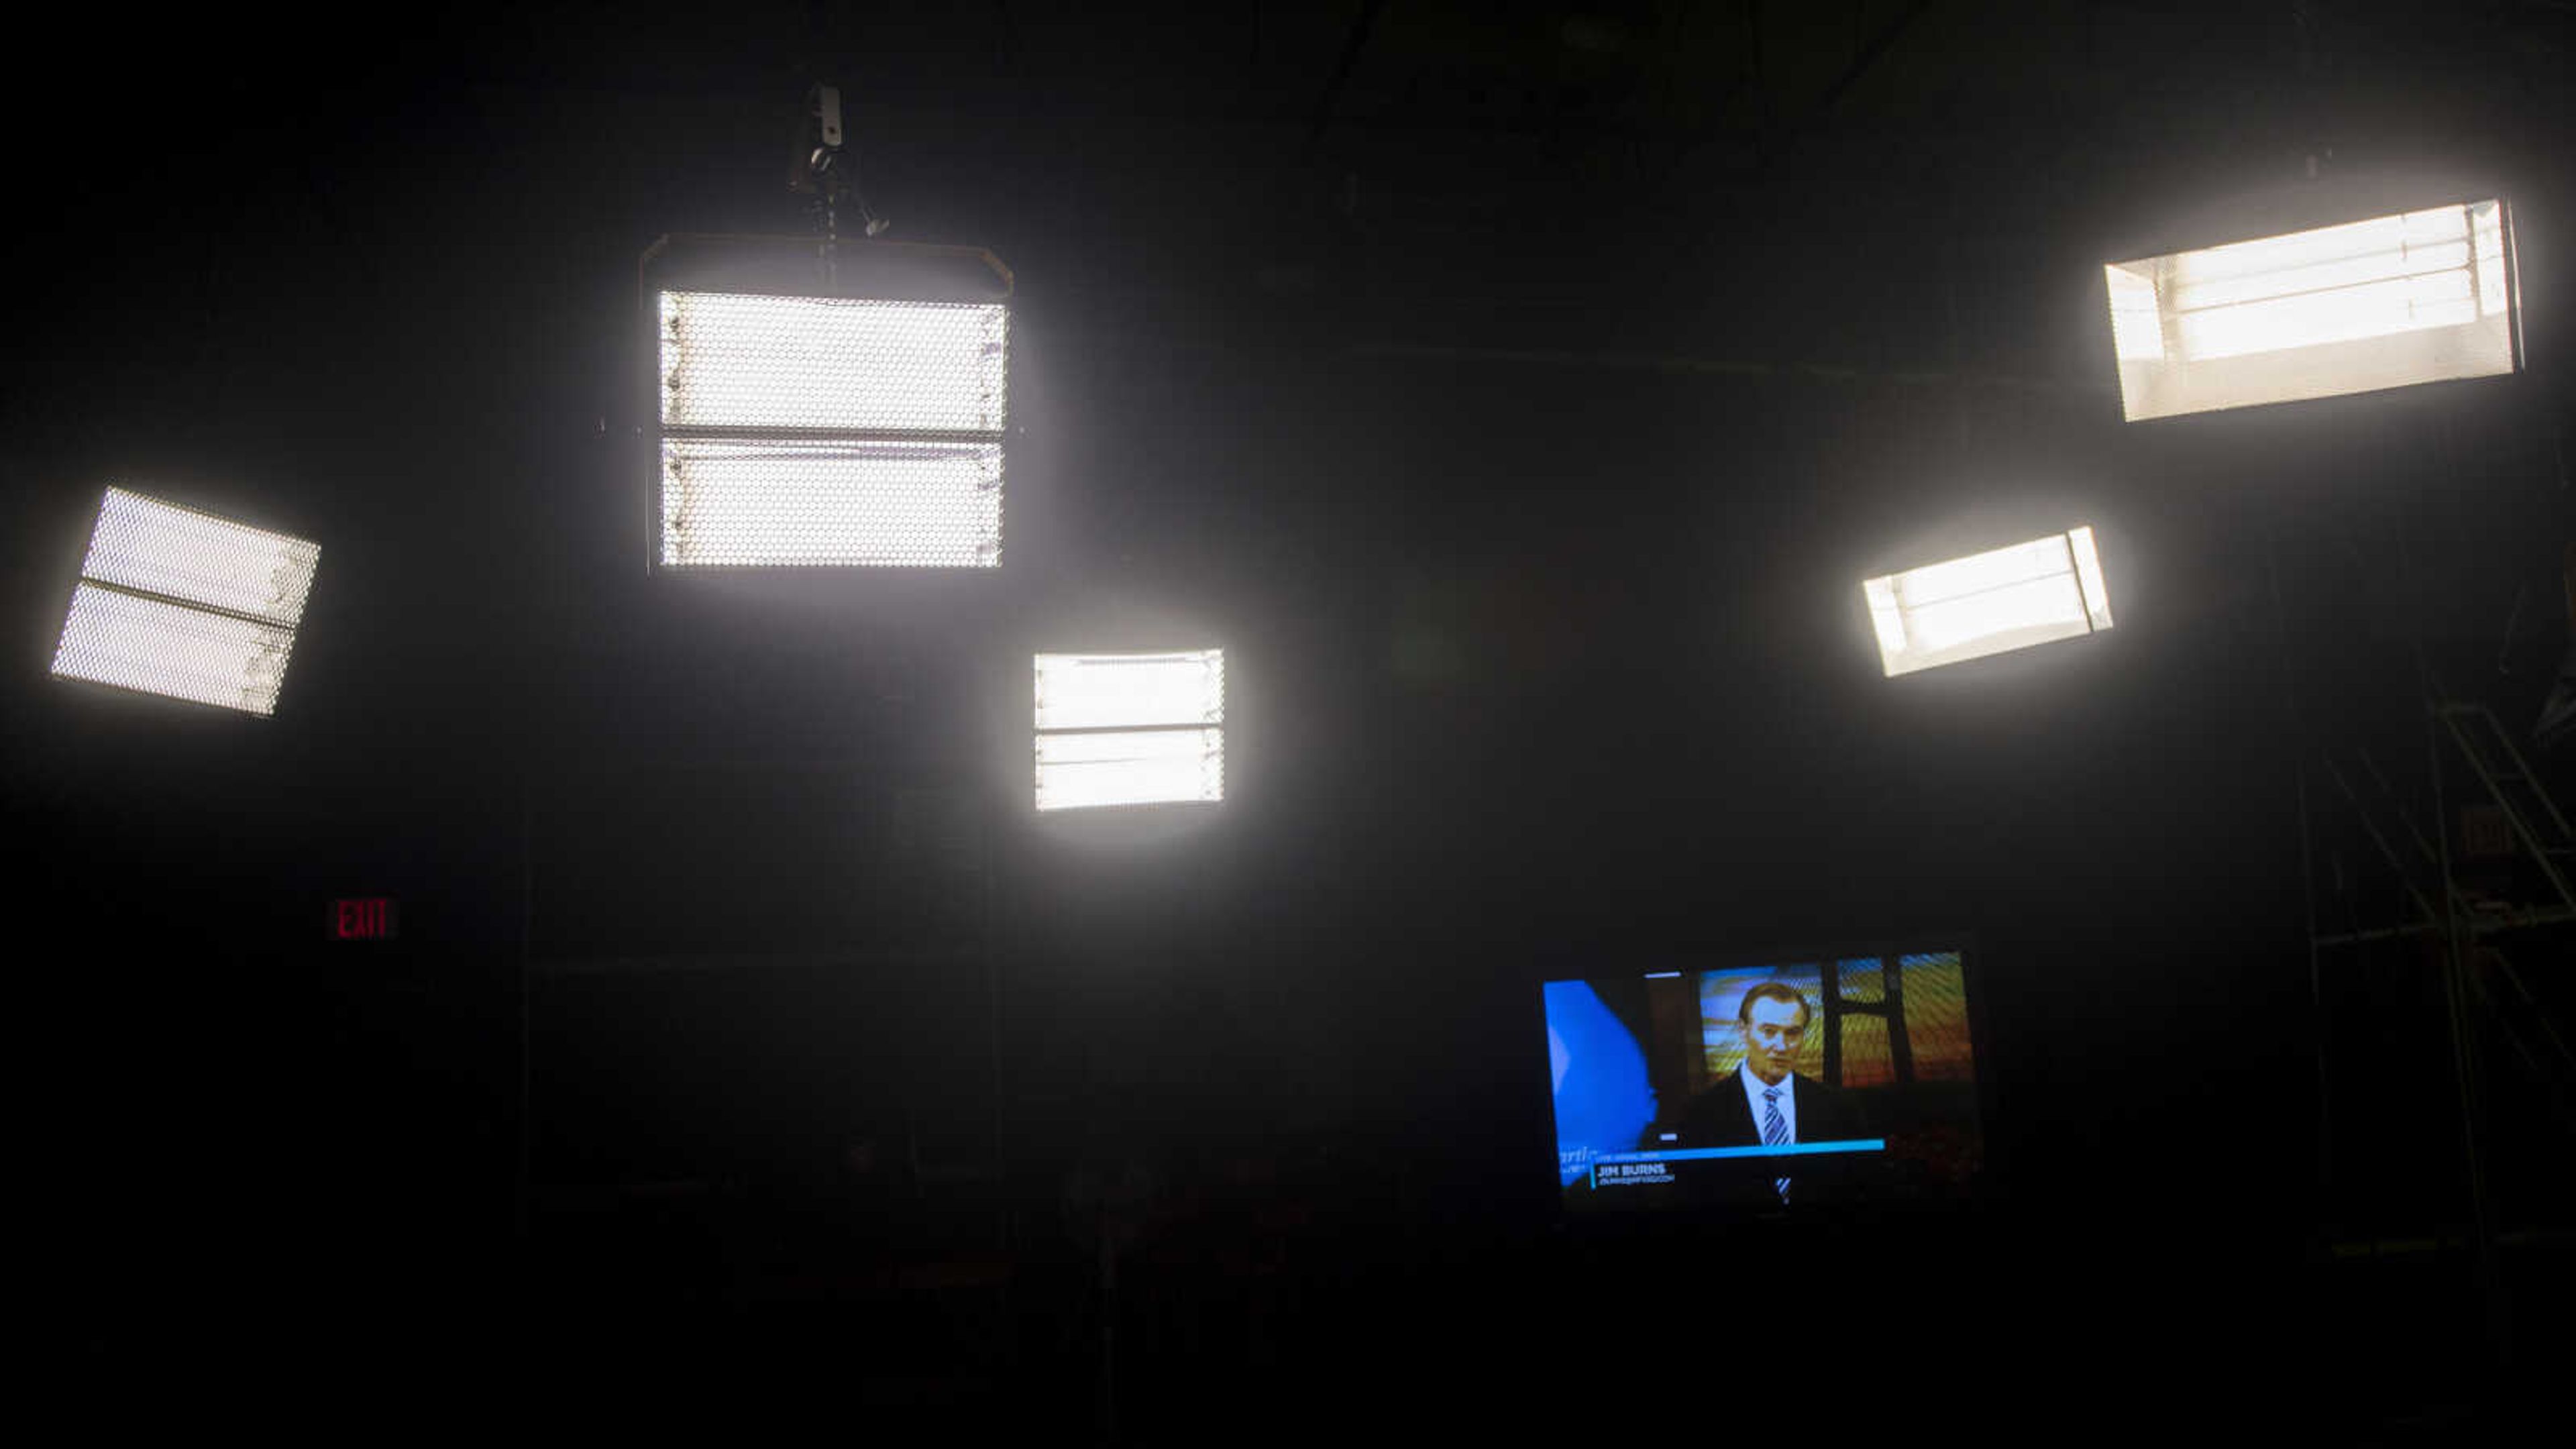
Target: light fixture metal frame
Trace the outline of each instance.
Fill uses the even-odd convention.
[[[48,672],[51,678],[134,696],[222,710],[256,719],[273,719],[282,700],[284,676],[319,577],[319,541],[117,484],[107,485],[82,546],[61,631],[55,637]],[[84,595],[275,635],[277,664],[265,708],[248,701],[186,693],[65,669],[64,662],[81,616]],[[115,570],[99,569],[102,532],[120,496],[145,509],[196,518],[223,530],[263,535],[309,553],[290,607],[280,612],[246,608],[237,600],[217,602],[184,587],[154,587],[151,582],[114,576]]]
[[[2104,273],[2175,257],[2417,213],[2495,203],[2507,300],[2503,312],[2510,367],[2502,371],[2392,383],[2260,400],[2131,415],[2114,339],[2113,391],[2120,397],[2124,421],[2134,424],[2318,402],[2452,382],[2469,382],[2523,374],[2529,367],[2513,200],[2503,186],[2480,186],[2461,193],[2453,186],[2411,192],[2395,190],[2382,183],[2366,197],[2346,195],[2345,204],[2325,209],[2308,200],[2285,210],[2267,206],[2258,231],[2201,224],[2189,228],[2190,241],[2178,242],[2182,227],[2161,235],[2133,235],[2108,250],[2127,259],[2102,263]],[[2476,268],[2474,227],[2469,236],[2471,273]]]
[[[1032,652],[1032,684],[1043,684],[1047,660],[1142,660],[1196,656],[1212,656],[1217,683],[1213,711],[1196,719],[1174,715],[1159,719],[1049,725],[1040,711],[1031,715],[1031,806],[1035,814],[1053,817],[1223,805],[1227,786],[1228,685],[1227,648],[1221,644],[1174,648],[1124,648],[1104,650],[1039,649]],[[1211,795],[1050,805],[1045,803],[1046,745],[1049,740],[1097,740],[1117,737],[1189,733],[1215,736],[1216,794]],[[1043,702],[1031,700],[1036,712],[1043,710]]]
[[[919,430],[810,427],[734,427],[664,424],[661,400],[661,296],[667,292],[713,292],[782,298],[1010,306],[1017,289],[1013,270],[988,248],[951,244],[825,239],[789,234],[743,233],[667,233],[648,245],[637,262],[637,315],[642,346],[637,378],[639,466],[650,474],[650,486],[643,490],[647,574],[701,575],[939,575],[991,573],[1000,567],[955,564],[860,564],[844,562],[678,564],[665,562],[666,442],[691,440],[903,444],[990,444],[1000,448],[1005,489],[1013,424],[1009,382],[1011,350],[1005,347],[1003,408],[993,431]],[[780,248],[816,250],[828,282],[804,289],[728,282],[720,286],[676,285],[655,280],[655,263],[682,246],[716,247],[741,252]],[[999,282],[999,290],[978,295],[911,297],[856,292],[836,285],[841,260],[868,256],[968,260],[987,268]]]
[[[1891,680],[2108,632],[2114,627],[2105,571],[2101,565],[2097,530],[2090,523],[2075,525],[2033,538],[1865,577],[1860,586],[1884,678]],[[1924,653],[1943,657],[1913,658],[1891,647],[1885,618],[1873,586],[1887,585],[1889,607],[1896,611],[1897,637],[1910,647],[1912,640],[1911,618],[1920,606],[1909,606],[1902,598],[1903,581],[1912,575],[2027,549],[2043,549],[2053,544],[2064,548],[2066,571],[2019,582],[2064,577],[2073,591],[2077,617],[2054,633],[1995,646],[1992,641],[2008,631],[1999,631]],[[2015,630],[2026,631],[2050,626],[2025,624]]]

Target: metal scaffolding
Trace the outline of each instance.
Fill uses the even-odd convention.
[[[2499,1230],[2480,1043],[2498,1041],[2563,1127],[2576,1134],[2576,1056],[2516,960],[2566,966],[2576,950],[2576,834],[2521,750],[2486,705],[2445,696],[2431,686],[2424,699],[2422,775],[2404,789],[2368,748],[2324,749],[2302,757],[2299,782],[2309,902],[2311,984],[2320,1021],[2318,1041],[2320,1187],[2333,1186],[2334,1033],[2324,1028],[2331,957],[2379,943],[2415,940],[2438,959],[2452,1057],[2478,1283],[2494,1345],[2509,1355],[2509,1324],[2497,1259]],[[2346,912],[2342,929],[2321,929],[2316,908],[2321,864]],[[2340,820],[2344,840],[2368,842],[2359,863],[2319,844]],[[2375,902],[2381,919],[2360,919],[2364,899]],[[2309,806],[2322,792],[2327,810]]]

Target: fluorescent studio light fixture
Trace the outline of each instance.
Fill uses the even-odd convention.
[[[1041,811],[1085,807],[1222,800],[1223,788],[1223,730],[1212,728],[1195,730],[1151,730],[1039,735],[1036,752],[1036,804]]]
[[[1865,581],[1863,587],[1887,677],[2109,629],[2113,622],[2092,529],[2082,526],[2061,534]]]
[[[2509,211],[2501,200],[2465,203],[2106,266],[2106,278],[2125,413],[2130,420],[2353,393],[2448,379],[2511,373],[2519,367],[2517,307]]]
[[[1037,809],[1222,800],[1224,780],[1224,663],[1221,649],[1155,654],[1059,654],[1035,656],[1035,776]]]
[[[663,448],[663,562],[705,566],[818,565],[977,567],[997,562],[1001,511],[1002,454],[999,444],[666,439]]]
[[[266,715],[273,714],[295,633],[318,566],[319,544],[217,518],[112,487],[106,492],[51,670],[54,675]]]
[[[999,563],[1007,388],[1008,308],[1000,305],[744,295],[665,290],[659,294],[660,456],[659,562],[665,566],[854,566],[993,567]]]
[[[318,565],[319,544],[222,519],[112,487],[106,490],[81,572],[84,578],[123,589],[238,614],[290,629],[298,623]]]
[[[681,426],[864,429],[898,432],[998,432],[1004,424],[1007,309],[1000,305],[663,292],[664,424]]]

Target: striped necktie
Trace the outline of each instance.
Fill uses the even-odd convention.
[[[1762,1141],[1765,1146],[1786,1146],[1790,1140],[1789,1128],[1779,1109],[1779,1098],[1784,1088],[1775,1085],[1764,1089],[1765,1114],[1762,1126]],[[1791,1179],[1784,1177],[1775,1179],[1775,1188],[1784,1205],[1789,1201]]]

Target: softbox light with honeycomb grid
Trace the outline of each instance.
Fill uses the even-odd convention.
[[[1000,559],[1007,412],[1009,311],[999,302],[965,303],[667,290],[658,292],[658,563],[665,567],[996,567]]]
[[[112,487],[106,490],[51,668],[52,675],[266,715],[273,714],[298,626],[317,571],[320,545]]]

